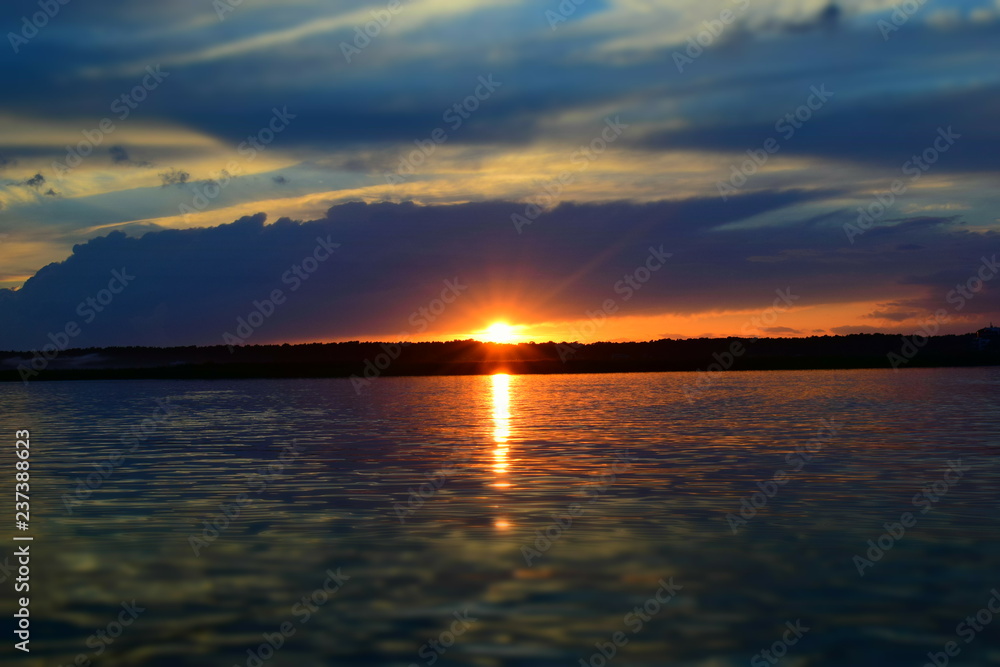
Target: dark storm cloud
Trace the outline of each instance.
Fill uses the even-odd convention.
[[[539,217],[518,235],[509,216],[524,204],[494,202],[424,207],[411,204],[347,204],[331,208],[326,218],[302,224],[284,219],[265,226],[263,214],[215,228],[158,231],[134,239],[117,232],[77,246],[66,261],[43,268],[17,292],[0,291],[1,348],[26,348],[44,345],[48,331],[62,330],[68,320],[79,320],[83,331],[76,344],[213,344],[255,308],[253,303],[281,288],[287,297],[249,342],[326,339],[414,331],[408,315],[440,294],[445,280],[457,280],[469,288],[434,327],[443,333],[463,330],[470,320],[512,304],[537,321],[582,317],[609,297],[620,300],[623,314],[687,313],[770,305],[778,288],[799,296],[798,305],[890,298],[903,282],[920,285],[927,292],[924,307],[938,308],[955,278],[975,269],[984,248],[1000,248],[1000,234],[972,234],[954,225],[916,226],[861,249],[847,245],[839,224],[810,219],[766,229],[742,229],[729,224],[745,216],[713,199],[637,204],[564,205]],[[744,212],[772,211],[836,193],[782,192],[739,197]],[[673,256],[628,302],[614,287],[624,276],[634,274],[654,249]],[[136,276],[90,323],[82,322],[79,305],[106,287],[115,270]],[[342,244],[294,292],[287,272],[319,245]],[[896,251],[904,233],[936,251]],[[985,290],[978,299],[977,310],[999,305]],[[786,256],[784,262],[754,262],[748,258],[765,254]]]

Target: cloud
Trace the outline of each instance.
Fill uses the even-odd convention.
[[[862,316],[867,319],[871,319],[888,320],[894,322],[901,322],[913,319],[922,314],[905,308],[900,308],[897,306],[893,306],[888,309],[876,310]]]
[[[853,326],[838,326],[830,328],[830,332],[839,335],[863,334],[876,333],[884,333],[884,330],[869,326],[861,326],[855,325]]]
[[[172,76],[142,106],[142,114],[178,122],[234,145],[259,128],[278,99],[299,116],[282,141],[287,145],[348,149],[361,143],[409,145],[441,123],[441,112],[469,94],[478,76],[493,72],[506,86],[449,139],[450,145],[521,144],[550,136],[553,121],[586,114],[622,113],[642,124],[641,141],[646,150],[684,147],[740,153],[759,144],[779,116],[803,103],[811,85],[827,84],[838,94],[794,140],[783,144],[782,153],[900,159],[925,147],[920,131],[946,124],[995,144],[999,134],[978,110],[990,107],[997,94],[988,59],[1000,26],[967,27],[955,34],[908,23],[914,40],[873,41],[874,18],[854,6],[823,2],[759,2],[746,38],[729,49],[715,44],[683,75],[662,68],[711,15],[698,2],[590,2],[573,15],[574,24],[593,26],[587,32],[550,31],[537,8],[522,2],[495,2],[488,6],[427,1],[406,9],[392,23],[392,50],[381,34],[354,64],[345,63],[339,44],[352,38],[354,26],[371,20],[368,7],[340,13],[308,2],[287,14],[245,4],[238,9],[240,21],[217,22],[214,12],[179,44],[176,32],[165,30],[153,42],[133,39],[115,51],[88,49],[69,40],[59,57],[80,57],[86,65],[68,72],[61,86],[68,104],[44,112],[51,117],[84,108],[97,119],[108,112],[108,102],[136,85],[135,74],[120,74],[121,67],[158,56]],[[970,146],[941,161],[939,169],[991,169],[989,147]],[[642,58],[596,58],[601,46],[616,41],[641,46]],[[12,87],[15,107],[38,107],[37,86]],[[636,33],[658,36],[670,25],[681,30],[670,42],[642,43]],[[27,70],[23,79],[51,82],[52,72]],[[251,90],[238,74],[252,67],[259,75]],[[834,25],[838,29],[815,35],[813,28]],[[176,65],[167,65],[176,50],[180,55]],[[199,93],[209,87],[218,94],[209,97]],[[849,56],[853,67],[841,67]]]
[[[121,146],[113,146],[108,149],[113,163],[118,164],[131,162],[129,156],[125,148]]]
[[[103,9],[60,14],[61,31],[44,31],[45,52],[9,71],[4,103],[21,127],[46,129],[0,137],[0,152],[37,168],[66,156],[66,145],[108,116],[117,122],[110,163],[123,168],[140,156],[161,165],[182,164],[189,178],[218,173],[245,139],[265,126],[274,107],[287,105],[296,118],[268,149],[267,158],[290,179],[301,196],[329,194],[328,203],[352,197],[376,200],[382,193],[337,194],[342,178],[303,177],[288,168],[347,158],[370,177],[367,186],[382,182],[382,163],[396,164],[436,127],[448,127],[448,138],[413,181],[427,190],[389,194],[391,200],[468,201],[483,189],[453,187],[490,159],[498,168],[492,182],[505,185],[520,175],[511,156],[537,154],[536,167],[551,179],[562,169],[554,153],[570,154],[590,139],[605,115],[616,114],[632,126],[613,150],[629,153],[612,168],[638,192],[615,195],[651,199],[713,193],[715,181],[729,177],[729,164],[774,134],[775,121],[806,101],[811,85],[826,85],[837,95],[791,138],[747,187],[757,189],[838,187],[852,192],[889,184],[907,158],[925,149],[940,126],[952,125],[963,136],[907,196],[906,207],[955,202],[919,190],[932,178],[995,172],[1000,132],[990,119],[1000,88],[990,56],[1000,34],[1000,23],[942,31],[924,25],[919,14],[888,44],[877,38],[875,19],[892,11],[888,2],[755,1],[731,41],[711,45],[683,75],[672,67],[671,56],[717,14],[695,0],[589,0],[553,33],[535,4],[527,2],[457,3],[430,1],[409,5],[354,63],[346,63],[339,45],[384,2],[369,2],[345,11],[311,0],[280,9],[246,1],[221,24],[210,4],[188,0],[175,16],[154,7],[136,9],[116,0],[93,4]],[[154,195],[140,191],[159,179],[120,168],[108,179],[106,159],[92,159],[74,173],[73,183],[58,186],[69,202],[94,191],[120,195],[58,211],[60,224],[99,209],[108,212],[110,222],[175,214],[176,202],[150,210],[181,190],[170,187]],[[140,83],[143,75],[127,68],[161,61],[170,75],[121,123],[109,106]],[[472,93],[478,77],[491,74],[505,84],[452,132],[441,113]],[[254,201],[287,196],[276,179],[263,187],[229,188],[214,205],[255,211]],[[29,201],[17,213],[23,220],[48,219],[46,202]],[[190,133],[183,145],[160,132],[138,131],[140,122]],[[662,157],[692,168],[664,175],[649,161]],[[988,210],[997,198],[984,188],[971,215]],[[528,192],[493,190],[486,197],[523,198]],[[43,92],[59,86],[61,103],[53,106]],[[116,49],[102,48],[105,30],[116,34]],[[628,56],[608,45],[632,45]],[[254,86],[246,85],[245,71],[255,71]],[[151,199],[133,214],[134,200]]]
[[[130,156],[127,150],[124,146],[117,145],[109,147],[108,151],[113,164],[120,165],[143,167],[152,166],[150,162],[144,161],[133,161]]]
[[[34,176],[24,181],[23,181],[22,185],[28,186],[37,189],[44,185],[46,181],[45,177],[40,173],[36,173]]]
[[[819,9],[814,15],[801,18],[792,18],[776,17],[764,21],[760,27],[760,32],[775,31],[782,31],[791,33],[808,32],[820,29],[833,30],[839,27],[844,11],[836,2],[831,2]]]
[[[170,171],[159,174],[163,187],[174,185],[182,185],[188,182],[190,178],[190,173],[172,168]]]
[[[438,296],[446,279],[470,286],[459,301],[434,320],[430,333],[465,331],[502,312],[525,324],[583,318],[610,297],[620,300],[619,316],[710,313],[770,306],[777,288],[800,296],[796,305],[813,306],[897,298],[903,284],[913,298],[892,302],[922,313],[941,307],[954,276],[975,270],[984,247],[1000,247],[1000,234],[926,225],[905,230],[919,243],[949,250],[929,257],[919,273],[907,254],[894,250],[900,239],[893,235],[861,252],[845,244],[838,223],[810,217],[775,228],[746,228],[733,224],[755,215],[833,196],[833,192],[780,192],[745,196],[725,204],[714,198],[647,203],[565,204],[540,215],[518,235],[510,216],[525,209],[524,202],[489,202],[435,206],[349,203],[333,207],[322,219],[299,223],[284,218],[266,226],[263,213],[218,227],[154,231],[135,239],[117,231],[76,246],[68,260],[44,267],[17,292],[0,291],[0,348],[28,348],[44,344],[48,333],[79,317],[79,304],[105,287],[113,269],[135,273],[135,281],[83,330],[80,345],[177,344],[215,344],[275,289],[284,289],[287,299],[250,342],[308,341],[417,333],[409,315]],[[342,245],[337,255],[320,265],[293,293],[287,272],[313,252],[320,238]],[[660,269],[626,298],[622,277],[635,276],[653,251],[673,253]],[[791,259],[778,264],[751,262],[749,256],[781,252]],[[1000,303],[984,293],[976,298],[981,307],[1000,314]],[[862,325],[840,331],[876,331]],[[820,255],[796,251],[822,248]]]
[[[761,332],[772,334],[801,334],[802,331],[793,328],[782,326],[775,326],[773,327],[765,327],[761,328]]]

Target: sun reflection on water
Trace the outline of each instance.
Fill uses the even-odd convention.
[[[494,428],[494,441],[501,447],[505,448],[510,434],[510,376],[506,374],[494,374],[492,378],[492,393]]]
[[[492,378],[492,396],[494,429],[493,436],[495,447],[493,451],[493,470],[496,477],[493,486],[497,488],[505,489],[511,486],[507,478],[509,463],[509,445],[511,416],[510,411],[510,376],[506,374],[494,374]],[[495,521],[494,526],[499,530],[505,530],[510,527],[510,522],[502,517]]]

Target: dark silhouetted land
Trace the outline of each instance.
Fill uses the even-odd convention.
[[[323,344],[184,347],[123,347],[72,349],[53,354],[54,350],[31,352],[0,352],[0,381],[100,379],[145,379],[347,377],[370,379],[381,376],[489,374],[499,372],[522,374],[631,372],[828,369],[1000,365],[1000,344],[988,345],[974,334],[931,337],[927,339],[881,334],[859,334],[844,336],[817,336],[805,338],[749,338],[666,340],[638,342],[492,344],[470,340],[403,344],[355,341]]]

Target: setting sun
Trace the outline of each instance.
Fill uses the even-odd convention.
[[[514,343],[518,341],[519,337],[515,332],[514,327],[504,322],[495,322],[475,337],[482,342],[503,343]]]

